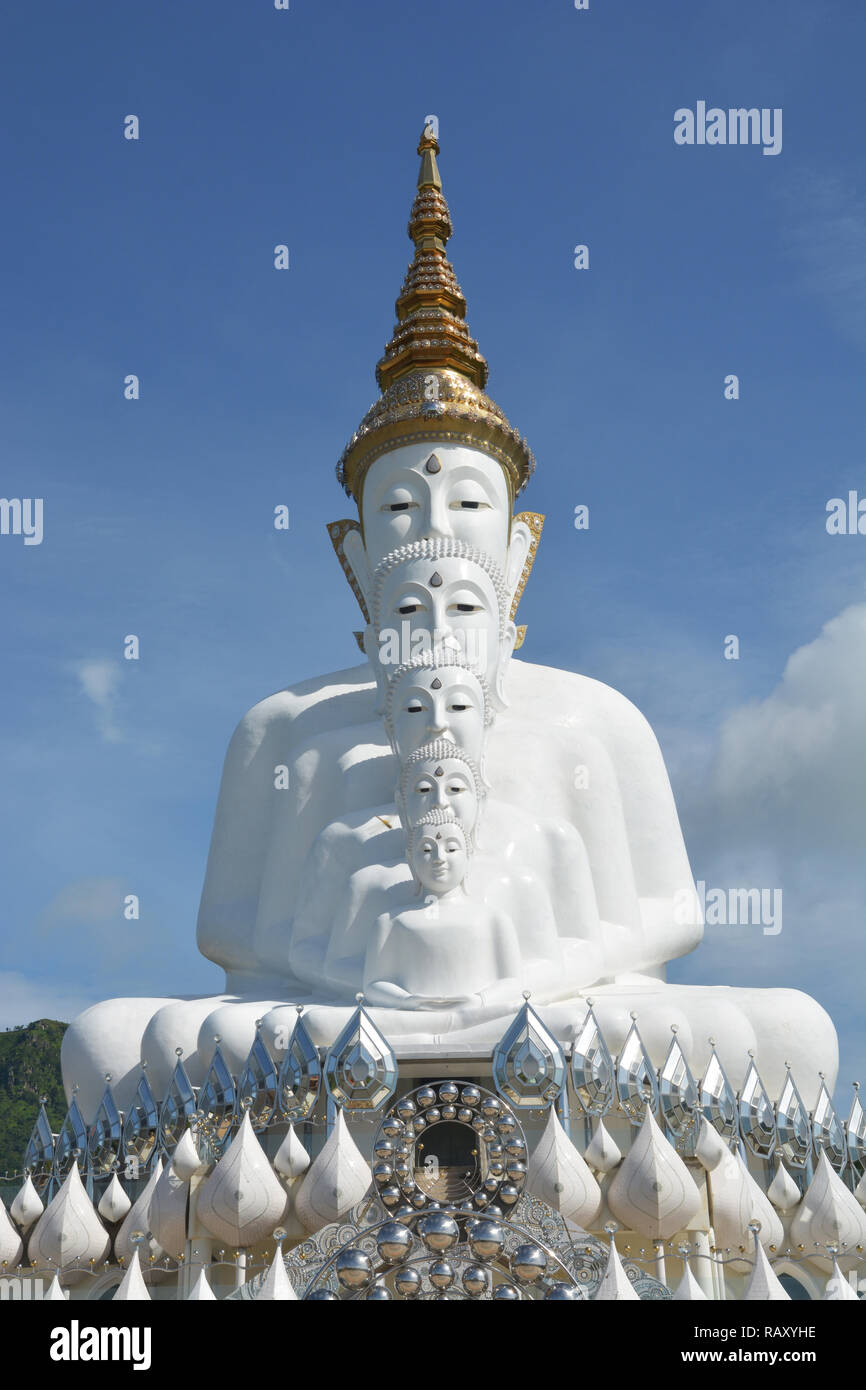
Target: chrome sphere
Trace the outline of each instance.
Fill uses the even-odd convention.
[[[496,1141],[496,1132],[494,1128],[488,1124],[480,1131],[482,1140],[486,1146]]]
[[[450,1249],[458,1242],[460,1233],[458,1225],[454,1218],[441,1211],[432,1211],[420,1220],[418,1224],[418,1231],[426,1247],[433,1252],[444,1252]]]
[[[424,1115],[416,1115],[412,1121],[413,1127],[416,1133],[422,1132],[426,1126],[426,1120]]]
[[[392,1220],[384,1224],[380,1229],[377,1235],[377,1247],[379,1255],[385,1262],[389,1264],[398,1262],[404,1259],[411,1249],[413,1244],[412,1234],[405,1224],[398,1220]]]
[[[481,1113],[484,1118],[489,1121],[499,1118],[502,1108],[501,1102],[495,1097],[488,1096],[483,1099],[480,1107]]]
[[[521,1297],[517,1289],[508,1284],[500,1284],[495,1287],[493,1294],[493,1299],[497,1301],[519,1301]]]
[[[495,1258],[503,1248],[505,1236],[502,1226],[497,1222],[491,1220],[483,1219],[477,1221],[469,1233],[469,1243],[471,1251],[476,1258],[486,1261]]]
[[[471,1107],[477,1105],[481,1097],[480,1089],[474,1085],[466,1085],[462,1090],[460,1094],[460,1098],[464,1106]]]
[[[486,1216],[493,1218],[503,1218],[503,1213],[502,1208],[496,1203],[490,1203],[486,1209]]]
[[[488,1271],[479,1265],[470,1265],[464,1271],[462,1277],[463,1288],[470,1298],[479,1298],[488,1290],[490,1283],[490,1277]]]
[[[487,1128],[486,1122],[480,1115],[475,1114],[471,1122],[471,1126],[474,1131],[480,1134]]]
[[[399,1118],[404,1121],[411,1120],[416,1113],[416,1107],[414,1102],[408,1098],[404,1098],[396,1105],[396,1113]]]
[[[501,1135],[509,1135],[515,1132],[516,1126],[516,1121],[514,1115],[509,1112],[503,1112],[500,1116],[497,1122],[497,1129]]]
[[[457,1114],[457,1108],[452,1104],[444,1104],[441,1109],[441,1117],[443,1121],[455,1121]]]
[[[367,1287],[372,1282],[372,1266],[369,1256],[361,1250],[354,1248],[349,1248],[340,1252],[336,1259],[335,1268],[337,1278],[341,1286],[349,1290],[359,1290]]]
[[[383,1284],[377,1283],[365,1294],[365,1301],[392,1301],[392,1296],[388,1288]]]
[[[423,1107],[427,1108],[435,1102],[436,1098],[436,1091],[431,1087],[425,1086],[416,1091],[416,1103]]]
[[[459,1092],[458,1086],[452,1082],[446,1082],[439,1087],[439,1096],[440,1102],[447,1103],[453,1103],[458,1098]]]
[[[464,1124],[469,1124],[472,1119],[472,1112],[469,1108],[463,1107],[457,1111],[457,1121]]]
[[[394,1169],[392,1163],[381,1161],[374,1165],[373,1172],[373,1176],[378,1184],[384,1184],[390,1181],[394,1174]]]
[[[408,1225],[413,1222],[416,1214],[414,1208],[407,1203],[403,1203],[394,1211],[394,1219]]]
[[[401,1296],[408,1299],[412,1299],[418,1296],[422,1288],[422,1278],[418,1270],[410,1266],[406,1268],[398,1270],[395,1276],[395,1287]]]
[[[448,1260],[435,1260],[431,1265],[428,1272],[431,1283],[438,1289],[448,1289],[453,1285],[455,1278],[455,1270]]]
[[[380,1189],[379,1194],[380,1198],[385,1206],[390,1209],[399,1205],[403,1197],[400,1187],[396,1184],[391,1183]]]
[[[386,1162],[391,1160],[395,1152],[395,1145],[392,1139],[388,1138],[378,1138],[374,1147],[374,1155],[376,1159]]]
[[[496,1192],[499,1186],[499,1179],[492,1175],[485,1178],[483,1185],[484,1190],[492,1197]]]
[[[382,1123],[382,1130],[385,1135],[395,1140],[404,1133],[404,1126],[402,1120],[393,1115],[388,1115]]]
[[[520,1192],[517,1186],[512,1183],[506,1183],[502,1185],[498,1194],[499,1201],[507,1207],[513,1206],[519,1200]]]
[[[545,1295],[545,1301],[582,1301],[582,1294],[578,1286],[571,1285],[561,1281],[557,1281]]]
[[[434,1107],[426,1113],[426,1119],[429,1124],[432,1125],[438,1122],[441,1118],[441,1112],[438,1107]]]
[[[521,1160],[513,1159],[507,1163],[507,1172],[510,1179],[515,1182],[522,1183],[525,1178],[526,1170],[526,1166]]]
[[[497,1179],[501,1179],[505,1172],[505,1164],[499,1159],[494,1159],[489,1165],[488,1169],[490,1176]],[[390,1175],[390,1165],[380,1165],[389,1169],[389,1177]]]
[[[405,1179],[410,1175],[411,1171],[410,1165],[407,1158],[400,1157],[394,1164],[393,1169],[394,1175],[401,1180]]]
[[[331,1290],[326,1288],[320,1288],[313,1291],[307,1295],[305,1301],[340,1301],[337,1294]]]
[[[512,1157],[519,1160],[525,1160],[526,1156],[526,1150],[524,1142],[517,1135],[507,1137],[504,1147],[507,1153]]]
[[[416,1209],[421,1209],[427,1207],[427,1199],[425,1194],[420,1189],[411,1193],[411,1201]]]
[[[523,1284],[530,1284],[535,1282],[546,1272],[548,1264],[548,1258],[546,1253],[540,1246],[530,1243],[520,1245],[513,1253],[510,1262],[512,1272]]]

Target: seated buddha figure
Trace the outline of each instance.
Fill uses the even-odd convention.
[[[249,710],[234,733],[225,761],[198,920],[198,948],[226,971],[226,994],[198,999],[117,1000],[94,1006],[71,1025],[63,1044],[64,1079],[94,1111],[109,1070],[121,1104],[144,1055],[155,1087],[167,1079],[179,1047],[195,1084],[219,1034],[228,1060],[242,1066],[258,1018],[287,1004],[302,1005],[313,1037],[330,1043],[349,1014],[352,988],[368,990],[380,1028],[404,1052],[433,1038],[459,1049],[492,1047],[529,987],[549,1027],[567,1042],[582,1021],[589,992],[611,1049],[620,1046],[636,1010],[645,1044],[657,1066],[667,1051],[672,1023],[694,1075],[701,1075],[713,1034],[724,1065],[739,1076],[752,1049],[767,1087],[782,1086],[787,1059],[796,1072],[823,1069],[831,1083],[837,1063],[834,1026],[817,1003],[797,991],[667,985],[664,966],[698,946],[703,924],[680,910],[694,884],[664,762],[649,723],[623,695],[590,677],[525,662],[516,609],[536,555],[543,518],[513,509],[535,466],[530,449],[484,390],[488,369],[466,325],[466,305],[444,250],[452,229],[436,162],[437,142],[425,133],[418,148],[423,160],[408,230],[416,248],[397,305],[397,326],[376,371],[381,393],[344,449],[337,473],[359,516],[329,525],[331,541],[361,609],[361,662],[280,690]],[[416,894],[417,881],[437,882],[419,858],[411,816],[454,816],[470,859],[467,879],[434,897],[437,911]],[[414,775],[413,755],[444,740],[479,774],[452,796],[467,806],[485,788],[483,818],[472,832],[462,810],[433,798]],[[289,767],[288,787],[274,788],[276,767]]]

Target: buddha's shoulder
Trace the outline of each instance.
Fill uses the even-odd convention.
[[[534,708],[544,711],[544,722],[570,727],[579,727],[604,735],[655,736],[648,721],[636,705],[618,690],[598,680],[580,673],[513,659],[510,666],[506,689],[508,700],[517,713],[528,717]]]
[[[366,662],[357,666],[311,678],[285,687],[254,705],[242,718],[235,732],[235,738],[258,743],[273,733],[281,733],[291,726],[297,735],[310,736],[370,719],[374,710],[376,687],[370,666]]]

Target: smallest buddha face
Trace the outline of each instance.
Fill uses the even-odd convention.
[[[465,831],[461,825],[455,822],[427,826],[413,833],[409,857],[410,866],[422,890],[440,898],[459,889],[465,878],[468,862],[468,852]]]
[[[478,797],[474,779],[466,763],[456,758],[430,758],[413,765],[405,794],[406,823],[411,826],[417,824],[426,813],[434,809],[451,811],[462,823],[470,834],[477,821],[479,808]]]

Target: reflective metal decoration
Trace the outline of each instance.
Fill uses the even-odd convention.
[[[88,1154],[90,1170],[95,1176],[103,1176],[111,1172],[120,1155],[122,1132],[121,1120],[108,1082],[94,1120],[88,1132]]]
[[[517,1118],[498,1097],[478,1087],[463,1087],[463,1097],[468,1094],[470,1102],[459,1111],[449,1102],[456,1087],[454,1082],[443,1082],[434,1087],[427,1084],[401,1097],[383,1117],[373,1143],[373,1174],[381,1202],[400,1219],[408,1206],[412,1214],[439,1210],[440,1199],[475,1211],[488,1209],[491,1205],[514,1206],[525,1184],[526,1139]],[[439,1125],[462,1128],[467,1136],[462,1156],[440,1168],[435,1135]]]
[[[124,1158],[133,1158],[142,1166],[148,1164],[156,1149],[159,1119],[157,1104],[144,1069],[142,1071],[135,1094],[123,1122],[122,1132],[121,1153]]]
[[[51,1175],[54,1157],[54,1138],[45,1108],[43,1101],[26,1147],[23,1159],[25,1168],[30,1170],[31,1176],[37,1184]]]
[[[655,1072],[640,1035],[636,1021],[633,1022],[616,1063],[616,1089],[619,1105],[634,1126],[642,1124],[647,1104],[656,1112],[658,1105],[658,1091]]]
[[[847,1162],[847,1145],[845,1131],[835,1109],[822,1076],[821,1084],[813,1115],[813,1135],[816,1151],[819,1155],[822,1151],[826,1153],[831,1165],[837,1173],[841,1172]]]
[[[782,1152],[784,1160],[791,1168],[805,1169],[812,1147],[812,1131],[811,1120],[789,1069],[777,1107],[777,1129],[778,1145]]]
[[[659,1099],[660,1113],[669,1131],[674,1137],[678,1150],[689,1146],[695,1135],[699,1107],[698,1088],[675,1034],[671,1042],[665,1062],[659,1074]]]
[[[765,1089],[753,1060],[751,1060],[741,1089],[739,1103],[739,1120],[741,1134],[748,1148],[759,1158],[769,1159],[777,1147],[776,1123],[773,1105]]]
[[[198,1092],[197,1107],[202,1117],[200,1128],[202,1136],[214,1156],[218,1155],[230,1137],[236,1110],[236,1089],[234,1080],[217,1044],[204,1081]]]
[[[241,1116],[244,1110],[249,1114],[252,1127],[257,1132],[262,1132],[270,1122],[275,1112],[277,1103],[277,1077],[275,1067],[257,1027],[255,1037],[242,1072],[238,1079],[237,1094],[237,1106]]]
[[[348,1111],[374,1111],[380,1109],[392,1096],[396,1087],[398,1072],[396,1057],[389,1043],[372,1021],[363,1006],[360,1004],[325,1056],[323,1069],[326,1088],[332,1100]]]
[[[315,1107],[321,1085],[321,1066],[318,1051],[299,1012],[282,1061],[279,1068],[277,1087],[279,1116],[282,1120],[295,1123],[309,1116]]]
[[[613,1104],[615,1092],[614,1063],[597,1022],[593,1010],[590,1006],[573,1046],[571,1064],[573,1086],[577,1100],[587,1115],[601,1116],[606,1114]]]
[[[77,1161],[79,1169],[83,1169],[88,1149],[88,1140],[87,1129],[74,1093],[71,1102],[54,1144],[53,1167],[53,1176],[59,1180],[65,1178],[72,1166],[73,1162]]]
[[[185,1130],[189,1119],[196,1112],[196,1097],[179,1054],[167,1093],[160,1107],[159,1116],[159,1141],[161,1149],[165,1152],[172,1152]]]
[[[732,1138],[737,1128],[738,1120],[737,1098],[718,1057],[714,1046],[700,1088],[699,1099],[701,1110],[706,1118],[723,1138],[728,1139]]]
[[[851,1109],[846,1126],[848,1155],[851,1163],[858,1175],[866,1164],[866,1113],[859,1099],[859,1086],[855,1085],[855,1094]]]
[[[566,1078],[566,1059],[559,1043],[527,1001],[519,1011],[493,1052],[492,1075],[497,1092],[517,1109],[547,1109],[560,1093]]]

